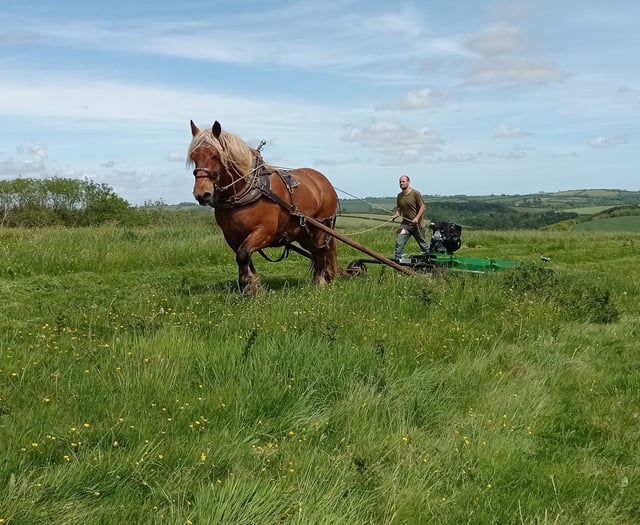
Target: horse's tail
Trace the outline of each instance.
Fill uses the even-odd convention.
[[[337,239],[333,236],[330,237],[328,248],[330,261],[328,261],[327,267],[330,274],[329,279],[331,281],[338,277],[350,277],[351,275],[348,271],[339,265],[337,255],[337,248],[338,244]],[[332,217],[331,228],[335,230],[337,217],[337,213]]]
[[[316,283],[331,282],[338,276],[349,275],[339,265],[337,255],[337,249],[338,243],[336,237],[330,233],[316,230],[315,235],[319,235],[314,239],[313,233],[311,236],[311,242],[314,247],[312,250],[310,269],[314,275],[314,279]],[[335,216],[326,219],[318,221],[333,229],[335,226]]]
[[[327,245],[326,258],[327,280],[332,281],[337,277],[350,277],[353,275],[340,266],[338,261],[337,252],[338,242],[335,236],[331,236]],[[335,228],[335,216],[332,227]]]
[[[348,274],[344,269],[339,266],[337,255],[337,246],[338,244],[336,238],[332,236],[328,243],[328,247],[326,256],[327,258],[327,264],[326,266],[328,278],[329,281],[335,280],[334,279],[339,276],[347,276]]]

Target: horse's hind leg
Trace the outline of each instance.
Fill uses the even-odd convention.
[[[325,249],[322,249],[313,254],[312,261],[313,280],[314,284],[318,286],[322,286],[326,284],[332,280],[325,269]]]
[[[314,284],[321,286],[333,280],[338,272],[337,251],[337,244],[334,238],[323,232],[319,232],[314,237],[313,241],[314,245],[311,250],[312,256],[311,262],[312,266]]]

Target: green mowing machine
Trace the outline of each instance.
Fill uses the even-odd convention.
[[[497,259],[461,256],[454,253],[461,247],[461,240],[462,226],[448,222],[431,222],[429,226],[431,233],[431,240],[428,252],[411,255],[403,255],[401,259],[395,262],[400,266],[409,270],[436,273],[442,271],[448,271],[474,273],[478,274],[506,270],[520,267],[522,263],[515,261],[509,261]],[[351,261],[346,271],[352,275],[366,274],[367,270],[367,264],[386,264],[379,258],[362,258]]]

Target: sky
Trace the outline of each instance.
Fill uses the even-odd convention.
[[[202,128],[217,122],[255,148],[264,139],[263,157],[267,163],[288,168],[310,166],[325,174],[343,198],[396,196],[400,175],[409,175],[412,186],[427,195],[521,194],[597,188],[640,190],[640,3],[636,0],[413,0],[236,1],[223,3],[209,0],[110,0],[106,2],[31,0],[0,0],[0,179],[58,177],[87,179],[108,186],[131,204],[192,202],[193,177],[185,162],[191,138],[190,119]]]

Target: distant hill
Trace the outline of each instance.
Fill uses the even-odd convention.
[[[576,224],[572,229],[579,231],[610,232],[640,232],[640,215],[636,215],[634,216],[623,216],[594,219]]]
[[[479,202],[506,205],[513,208],[546,211],[552,210],[556,211],[595,207],[602,209],[616,206],[640,204],[640,191],[633,191],[606,189],[585,189],[556,192],[541,192],[532,194],[468,196],[462,195],[441,196],[424,194],[425,202],[430,203],[452,202],[459,203]],[[371,213],[386,213],[382,210],[392,210],[395,206],[395,195],[387,197],[367,197],[363,199],[340,199],[341,209],[344,213],[366,212]]]
[[[583,223],[588,220],[604,220],[614,209],[619,216],[633,215],[640,204],[640,191],[633,191],[606,189],[585,189],[558,192],[541,192],[533,194],[515,195],[492,195],[478,196],[456,195],[448,196],[424,195],[427,206],[426,218],[430,220],[444,220],[482,229],[540,228],[562,222],[567,227]],[[388,215],[395,206],[395,196],[360,199],[340,199],[340,211],[344,214],[356,214],[360,213]],[[617,221],[632,227],[635,221]]]
[[[489,230],[555,228],[606,231],[623,231],[640,232],[640,191],[632,191],[608,189],[584,189],[556,192],[540,192],[535,194],[470,196],[464,195],[441,196],[437,195],[424,195],[427,206],[426,218],[430,220],[455,222],[469,228],[485,229]],[[342,216],[361,215],[365,220],[372,215],[387,218],[395,207],[396,195],[387,197],[375,197],[339,199],[339,212]],[[189,211],[211,213],[211,208],[199,206],[195,203],[184,202],[176,205],[167,205],[168,210],[185,212]]]

